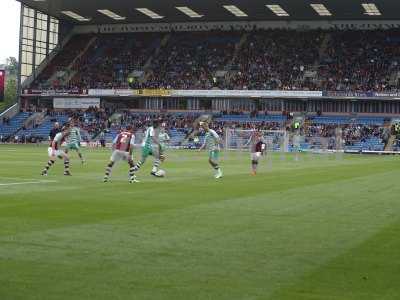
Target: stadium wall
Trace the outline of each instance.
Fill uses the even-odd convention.
[[[196,111],[200,110],[219,111],[230,111],[234,110],[247,111],[266,111],[269,113],[278,113],[287,112],[317,114],[318,112],[331,115],[355,115],[378,116],[388,116],[395,117],[400,116],[400,101],[362,100],[355,101],[351,100],[321,99],[298,99],[268,98],[258,99],[245,97],[239,98],[213,98],[191,97],[138,97],[134,98],[128,97],[109,97],[91,96],[87,95],[82,97],[76,96],[60,95],[55,97],[47,96],[41,96],[23,97],[22,102],[22,107],[28,107],[30,103],[36,106],[50,108],[57,107],[57,101],[61,101],[67,106],[72,109],[84,108],[84,106],[97,106],[99,101],[103,107],[105,104],[124,109],[153,110],[165,110]]]
[[[83,25],[77,25],[72,29],[76,34],[93,33],[113,33],[136,32],[159,32],[182,31],[202,31],[219,30],[226,31],[239,30],[250,31],[255,28],[260,29],[281,29],[304,30],[322,29],[331,30],[387,30],[395,28],[400,28],[400,21],[362,21],[357,20],[353,21],[281,21],[233,22],[201,22],[179,23],[160,23],[122,24]]]
[[[40,73],[48,62],[53,58],[56,50],[63,46],[66,40],[73,35],[74,25],[64,20],[57,19],[25,5],[21,4],[20,23],[19,55],[20,67],[18,77],[18,94],[21,95],[22,89],[33,81],[36,75]]]

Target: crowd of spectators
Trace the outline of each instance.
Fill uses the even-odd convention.
[[[357,143],[364,142],[372,138],[377,138],[385,144],[387,143],[391,132],[386,128],[382,126],[374,125],[346,124],[342,125],[322,124],[311,124],[302,128],[302,133],[308,142],[315,141],[315,138],[322,139],[326,142],[327,147],[330,149],[341,148],[345,146],[352,146]]]
[[[217,89],[306,90],[354,91],[389,91],[398,90],[400,84],[396,74],[400,71],[400,30],[351,31],[309,30],[300,31],[276,29],[274,30],[254,30],[250,32],[232,31],[151,33],[141,33],[82,35],[74,37],[39,76],[32,87],[43,87],[45,82],[52,88],[118,88]],[[53,78],[53,82],[48,83],[54,72],[67,72],[72,79],[62,84],[57,78]],[[70,69],[66,68],[87,45],[88,39],[97,38],[83,55],[77,59]],[[134,71],[140,72],[133,76]]]
[[[311,145],[320,145],[322,140],[323,146],[329,149],[335,149],[339,147],[351,146],[357,143],[366,141],[372,138],[376,138],[380,140],[385,144],[387,143],[391,134],[389,130],[382,126],[372,125],[348,124],[338,125],[307,123],[297,129],[290,127],[293,122],[290,118],[283,122],[252,120],[255,117],[241,110],[235,110],[231,111],[222,111],[216,115],[210,127],[218,132],[223,137],[227,129],[262,130],[284,130],[304,136],[304,140]],[[116,111],[108,109],[92,107],[86,110],[63,111],[55,111],[51,109],[43,109],[32,107],[28,108],[37,111],[45,112],[47,118],[55,121],[58,116],[62,115],[66,116],[68,120],[75,120],[79,123],[84,141],[89,141],[103,139],[106,133],[112,133],[114,134],[129,124],[133,125],[138,132],[143,132],[145,128],[151,124],[154,119],[162,120],[167,130],[173,134],[180,133],[187,134],[192,130],[195,120],[199,117],[199,113],[149,113],[126,110]],[[48,137],[26,136],[18,132],[15,136],[9,137],[1,136],[1,142],[10,141],[15,143],[38,142],[42,140],[47,140]],[[225,121],[220,116],[235,115],[242,115],[246,113],[249,118],[246,120],[234,121],[235,120]],[[398,140],[394,140],[394,148],[398,149]]]
[[[92,33],[87,35],[77,35],[72,38],[64,47],[62,51],[57,54],[53,59],[51,63],[39,74],[32,86],[32,88],[62,88],[60,78],[64,76],[65,72],[67,72],[67,68],[79,54],[84,48],[88,40],[89,40],[93,37]],[[51,84],[48,82],[51,78],[52,80]]]
[[[372,137],[374,137],[378,138],[382,140],[387,140],[387,137],[385,137],[385,128],[384,128],[380,126],[370,126],[362,125],[364,126],[356,125],[346,125],[342,130],[342,135],[346,145],[352,145],[355,143],[360,141],[363,142]]]
[[[9,117],[5,117],[0,120],[1,122],[1,124],[8,125],[10,125],[10,118]]]
[[[137,33],[132,34],[100,35],[95,42],[81,58],[74,64],[73,69],[76,74],[72,79],[70,83],[70,87],[88,88],[128,88],[128,79],[134,71],[141,71],[149,58],[160,43],[161,35],[154,33],[149,33],[143,34]]]
[[[385,91],[398,90],[399,86],[399,82],[396,77],[400,69],[400,32],[397,30],[378,30],[374,31],[337,31],[329,33],[329,41],[325,51],[320,61],[319,74],[321,81],[321,89],[334,91],[338,90],[343,91]],[[394,81],[390,76],[395,76]]]
[[[312,90],[317,89],[316,85],[305,77],[305,72],[313,67],[318,60],[319,56],[319,51],[323,38],[323,33],[319,31],[295,32],[288,30],[259,30],[250,33],[238,56],[235,59],[232,68],[234,74],[228,84],[228,88],[232,89],[289,90],[293,89]]]
[[[142,86],[148,88],[185,89],[211,89],[217,87],[224,88],[223,81],[216,79],[216,71],[223,71],[229,64],[232,61],[235,50],[235,46],[240,40],[240,32],[224,32],[216,31],[214,32],[194,32],[176,33],[172,35],[168,44],[162,48],[158,56],[153,59],[151,67],[152,71],[151,75]]]

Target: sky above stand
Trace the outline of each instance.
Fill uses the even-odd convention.
[[[4,64],[8,57],[13,56],[18,59],[19,45],[19,34],[20,12],[20,3],[15,0],[0,0],[0,45],[0,64]]]

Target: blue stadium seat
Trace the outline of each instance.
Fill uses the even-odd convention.
[[[7,136],[14,134],[21,128],[26,120],[32,113],[26,112],[21,112],[14,117],[10,120],[10,124],[0,124],[0,135]]]

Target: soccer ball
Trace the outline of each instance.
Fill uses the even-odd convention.
[[[161,169],[157,171],[156,174],[157,177],[165,177],[166,174],[165,170],[161,170]]]

